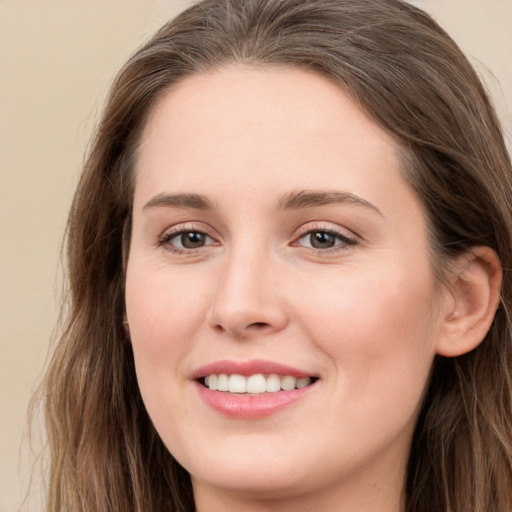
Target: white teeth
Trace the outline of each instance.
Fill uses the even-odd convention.
[[[229,384],[228,375],[226,374],[219,374],[217,380],[217,390],[220,391],[229,391]]]
[[[261,374],[251,375],[247,380],[247,392],[253,394],[262,393],[267,391],[266,386],[267,386],[265,377]]]
[[[271,374],[266,376],[262,374],[255,374],[247,377],[237,374],[227,375],[229,374],[211,374],[204,378],[205,386],[211,390],[228,392],[242,394],[240,393],[259,394],[266,392],[271,393],[276,392],[281,390],[288,391],[295,389],[300,389],[305,387],[312,383],[312,379],[308,377],[297,378],[292,376],[280,376],[276,374]]]
[[[308,377],[304,377],[302,378],[298,378],[296,383],[296,387],[299,389],[305,387],[311,383],[311,379]]]
[[[245,393],[247,390],[247,378],[240,375],[234,374],[229,376],[229,393]]]
[[[281,388],[286,391],[289,391],[294,389],[296,384],[297,379],[294,377],[290,376],[286,376],[281,379]]]
[[[212,390],[217,390],[218,388],[218,379],[217,375],[210,375],[208,379],[208,381],[207,383],[205,378],[205,384]]]
[[[275,374],[272,374],[267,377],[266,382],[266,391],[269,392],[276,392],[281,390],[281,384],[279,376]]]

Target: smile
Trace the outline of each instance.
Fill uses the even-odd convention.
[[[248,420],[254,420],[272,415],[303,400],[318,387],[320,377],[309,372],[271,361],[259,360],[240,362],[229,360],[224,360],[212,363],[197,369],[191,376],[204,403],[210,408],[226,417]]]
[[[301,389],[311,384],[314,379],[310,377],[296,377],[289,375],[282,376],[275,374],[265,375],[261,373],[246,376],[238,374],[230,374],[223,373],[219,374],[211,374],[202,379],[204,386],[213,391],[218,391],[227,392],[235,394],[254,394],[273,393],[281,391],[290,391],[296,389]]]

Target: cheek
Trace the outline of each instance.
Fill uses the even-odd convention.
[[[132,266],[128,267],[126,283],[126,305],[132,338],[136,332],[144,336],[151,335],[147,341],[158,342],[162,334],[166,333],[177,339],[186,337],[187,331],[193,331],[197,325],[199,315],[204,317],[204,311],[207,305],[208,276],[203,273],[190,274],[180,270],[173,270],[156,265],[154,269],[149,265],[138,265],[135,261]]]
[[[324,283],[319,281],[305,293],[300,315],[303,327],[321,350],[328,354],[339,376],[338,383],[353,397],[380,397],[386,402],[393,401],[393,392],[410,392],[411,404],[423,392],[434,356],[437,336],[437,325],[432,310],[433,287],[430,274],[420,269],[415,274],[390,267],[387,272],[375,271],[359,277],[356,272]]]
[[[165,271],[145,267],[142,272],[135,264],[127,271],[126,290],[126,308],[138,379],[143,396],[147,388],[160,388],[169,387],[169,379],[182,378],[184,373],[183,363],[190,349],[192,339],[202,324],[208,303],[207,298],[206,282],[202,279],[191,280],[185,273]]]

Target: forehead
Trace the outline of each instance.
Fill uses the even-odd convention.
[[[245,64],[230,66],[185,78],[164,93],[153,107],[143,132],[142,143],[153,137],[163,128],[170,129],[172,123],[182,138],[192,135],[206,135],[219,137],[233,136],[235,145],[241,143],[244,136],[261,135],[261,131],[273,137],[269,127],[274,126],[276,131],[283,128],[295,137],[300,130],[310,138],[314,131],[318,138],[335,138],[337,144],[344,142],[340,135],[351,135],[364,138],[367,144],[379,143],[394,146],[396,142],[373,122],[340,86],[333,81],[316,73],[296,68],[275,66],[255,67]]]
[[[276,67],[258,68],[246,65],[234,65],[226,68],[188,77],[166,92],[154,106],[142,134],[136,168],[136,202],[169,188],[181,192],[210,193],[214,188],[245,193],[249,190],[274,190],[284,193],[291,187],[296,189],[337,188],[371,196],[385,188],[389,193],[395,185],[406,186],[400,174],[400,160],[396,142],[367,116],[342,88],[328,79],[315,73],[293,68]]]

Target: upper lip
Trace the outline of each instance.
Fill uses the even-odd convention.
[[[285,376],[302,377],[313,377],[317,376],[306,371],[279,363],[260,359],[245,361],[221,360],[210,363],[202,366],[193,372],[191,378],[197,380],[213,374],[226,374],[230,375],[235,374],[246,376],[257,374],[277,374]]]

